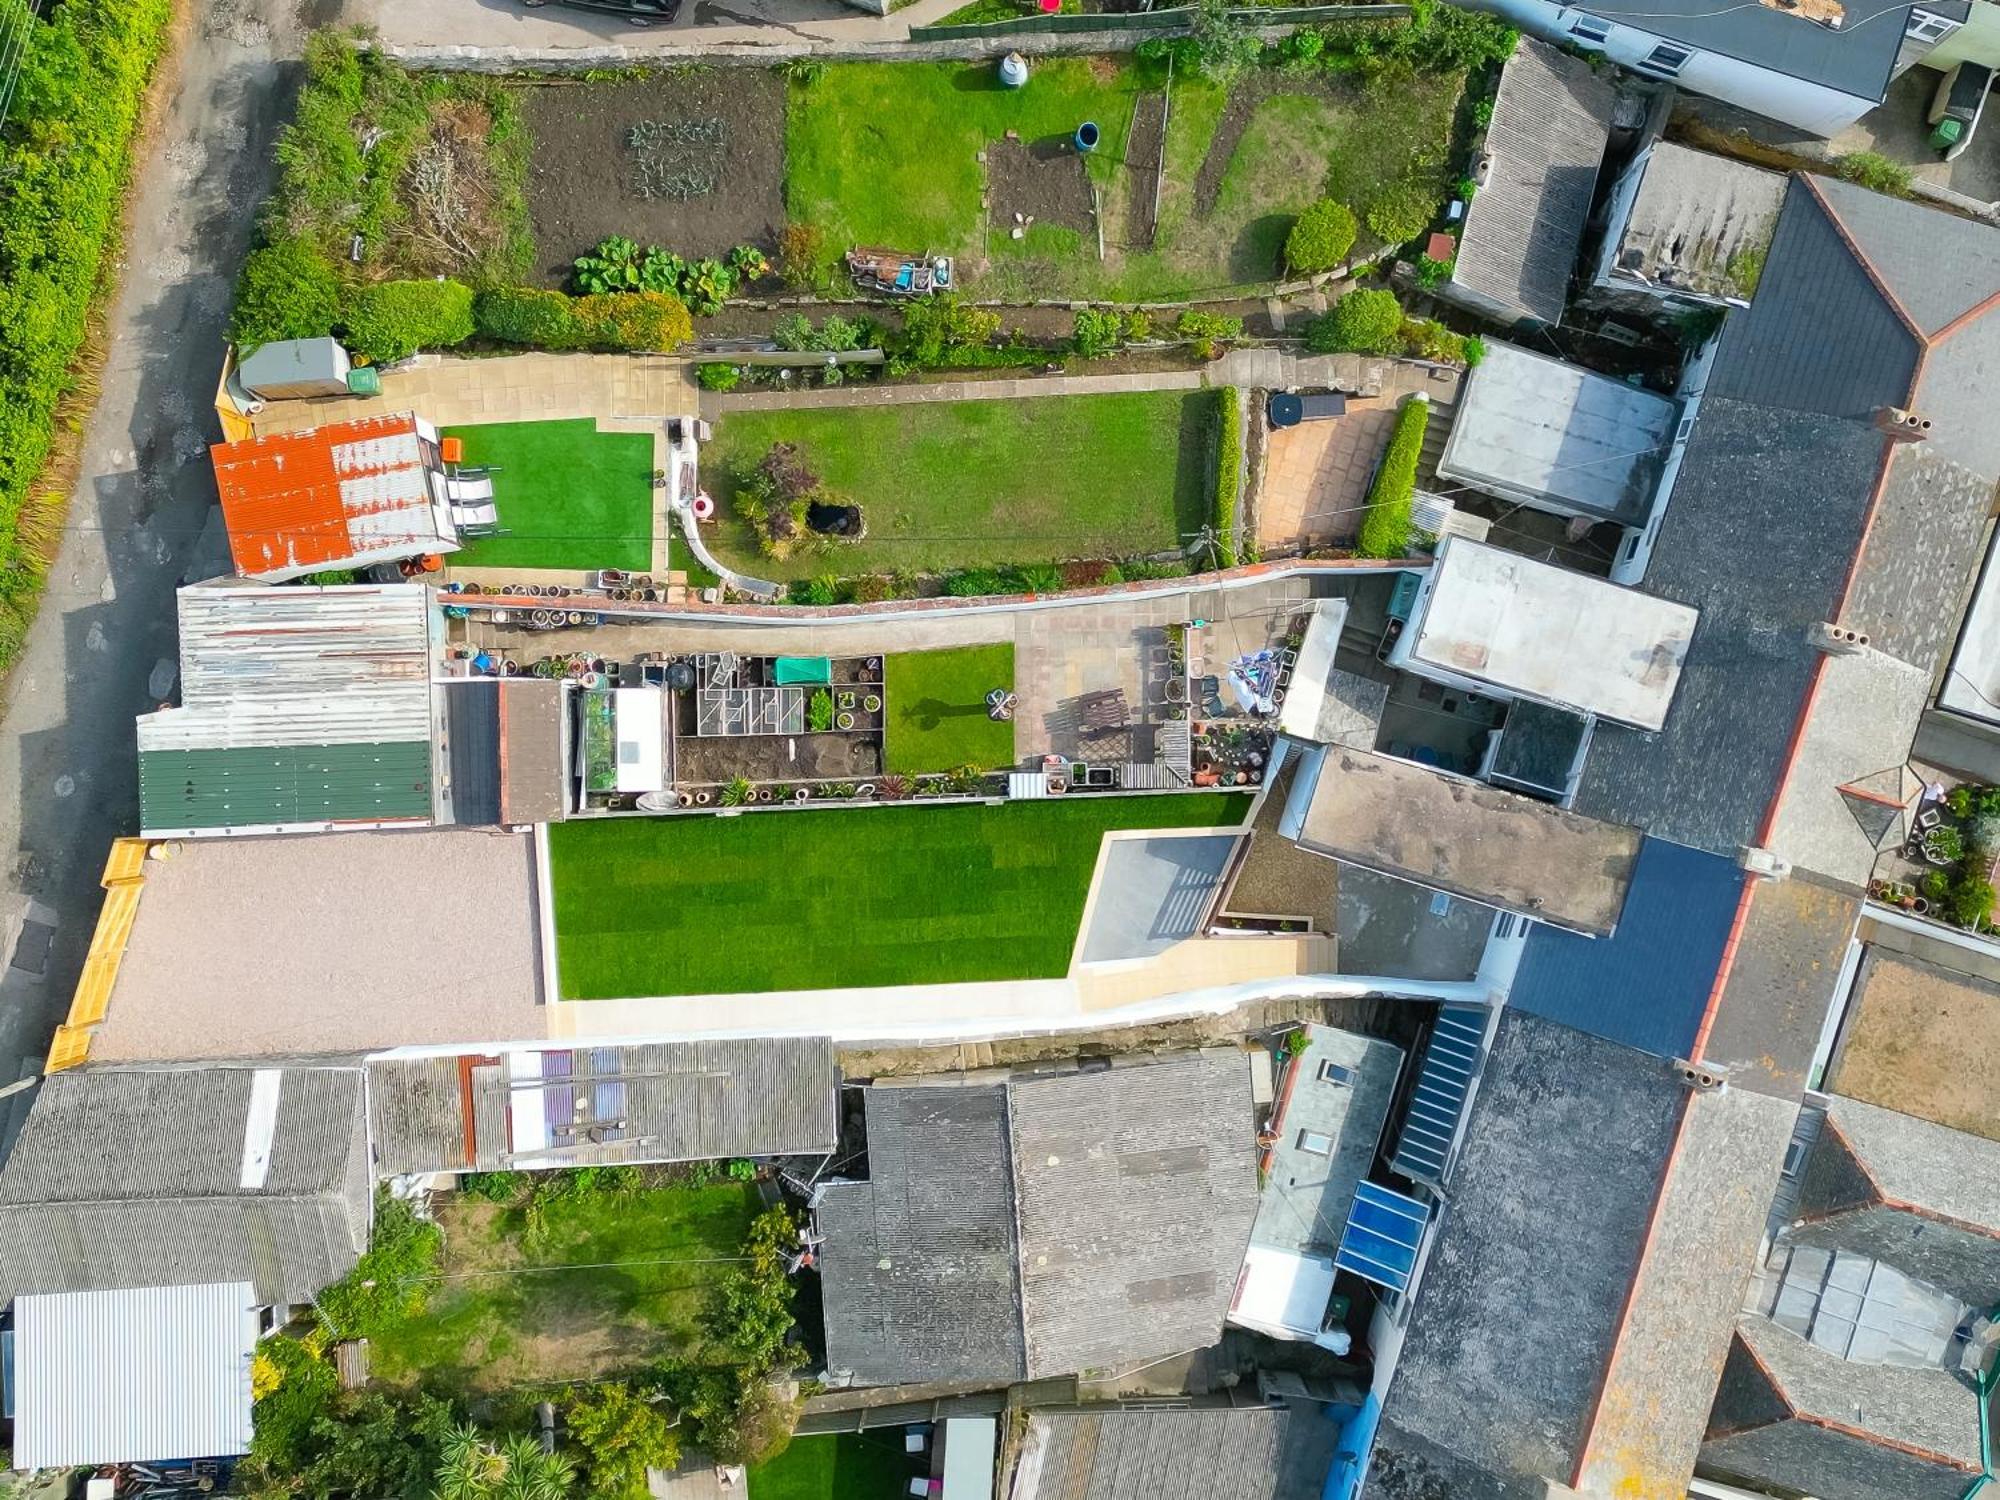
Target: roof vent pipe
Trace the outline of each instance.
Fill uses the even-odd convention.
[[[1833,622],[1821,621],[1811,627],[1807,633],[1807,642],[1816,649],[1828,655],[1857,655],[1869,649],[1872,638],[1866,633],[1843,627]]]
[[[1893,440],[1903,442],[1920,442],[1931,434],[1933,423],[1930,418],[1900,407],[1886,406],[1875,409],[1874,425]]]

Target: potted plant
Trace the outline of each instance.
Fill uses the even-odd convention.
[[[865,696],[862,701],[863,710],[870,715],[879,713],[882,708],[882,700],[880,696],[872,693]]]
[[[1965,851],[1963,837],[1957,827],[1943,824],[1926,830],[1923,836],[1922,847],[1924,856],[1929,863],[1944,868],[1964,858]]]
[[[836,728],[842,731],[851,731],[855,724],[855,715],[851,712],[843,711],[837,715],[835,722]]]
[[[752,799],[752,785],[746,777],[738,776],[726,784],[722,790],[720,801],[724,807],[741,807]]]
[[[837,705],[840,710],[851,711],[856,707],[856,694],[851,691],[843,691],[838,696]]]

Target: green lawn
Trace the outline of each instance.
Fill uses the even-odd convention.
[[[780,1455],[749,1470],[747,1477],[748,1500],[906,1500],[908,1480],[928,1472],[924,1456],[912,1457],[903,1452],[903,1428],[893,1425],[868,1432],[795,1438]]]
[[[1163,71],[1137,59],[1036,59],[1024,90],[1000,91],[991,64],[835,64],[811,86],[793,86],[787,115],[789,217],[820,225],[831,253],[861,242],[961,256],[961,278],[977,294],[1012,298],[1068,295],[1123,300],[1166,299],[1272,280],[1291,217],[1322,194],[1347,202],[1360,220],[1379,193],[1411,174],[1424,177],[1443,197],[1449,185],[1445,161],[1462,75],[1385,76],[1374,83],[1342,82],[1331,91],[1275,93],[1258,104],[1207,214],[1199,211],[1195,186],[1224,114],[1229,89],[1180,71],[1175,75],[1157,230],[1152,246],[1140,248],[1128,219],[1132,189],[1124,158],[1136,98],[1162,85]],[[1088,168],[1101,193],[1106,258],[1099,261],[1095,233],[1038,223],[1014,241],[1011,221],[988,226],[981,201],[986,175],[977,155],[1013,127],[1025,142],[1070,134],[1084,118],[1098,122],[1104,137]],[[1267,88],[1271,75],[1252,72],[1235,86]]]
[[[699,1317],[727,1266],[689,1264],[694,1258],[737,1255],[760,1205],[753,1184],[725,1182],[704,1186],[672,1186],[567,1200],[548,1212],[543,1236],[526,1240],[522,1208],[462,1199],[445,1200],[440,1213],[446,1246],[442,1284],[423,1315],[371,1340],[373,1374],[391,1383],[438,1382],[468,1392],[497,1390],[519,1384],[606,1376],[699,1350]]]
[[[1207,458],[1215,400],[1209,391],[1166,391],[848,408],[726,412],[714,425],[714,439],[703,454],[705,479],[722,508],[709,543],[722,558],[754,576],[801,579],[822,572],[921,571],[988,564],[1041,562],[1070,557],[1123,557],[1177,548],[1209,518],[1213,477]],[[862,506],[868,534],[860,541],[803,549],[781,562],[761,556],[749,527],[735,517],[731,503],[740,478],[778,442],[795,443],[829,490]]]
[[[904,804],[742,816],[579,820],[551,826],[552,885],[561,990],[566,999],[590,999],[1059,977],[1066,973],[1103,834],[1112,829],[1235,825],[1248,800],[1219,792],[1144,797],[1077,797],[987,806]]]
[[[652,497],[653,441],[647,433],[599,433],[592,418],[462,426],[442,429],[442,436],[463,438],[467,465],[495,465],[494,488],[500,523],[511,535],[472,541],[451,559],[454,568],[649,569],[652,557],[653,501]]]
[[[992,645],[892,655],[885,659],[885,758],[887,771],[908,775],[941,772],[967,764],[990,770],[1015,764],[1012,722],[995,722],[988,714],[984,698],[994,687],[1013,688],[1014,648],[1010,642]]]

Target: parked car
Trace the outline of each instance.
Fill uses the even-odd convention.
[[[621,18],[634,27],[673,23],[678,14],[681,0],[519,0],[526,8],[538,8],[553,3],[565,7],[606,14]]]

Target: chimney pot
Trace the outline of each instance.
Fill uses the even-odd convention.
[[[1923,441],[1930,435],[1933,425],[1932,419],[1901,407],[1885,406],[1875,410],[1874,421],[1878,429],[1896,441],[1907,442]]]

